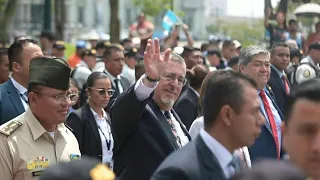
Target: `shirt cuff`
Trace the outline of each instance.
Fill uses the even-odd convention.
[[[152,88],[148,87],[145,85],[144,85],[142,80],[145,76],[146,75],[142,75],[135,85],[135,86],[134,90],[136,95],[138,99],[138,100],[142,101],[148,98],[155,89],[157,87],[158,83],[159,82],[152,82],[153,87]]]

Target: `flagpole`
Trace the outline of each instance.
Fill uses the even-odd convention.
[[[171,10],[174,11],[174,0],[171,0],[170,2]]]

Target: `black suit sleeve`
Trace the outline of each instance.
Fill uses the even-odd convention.
[[[166,167],[168,168],[161,169],[156,172],[152,177],[151,180],[191,180],[184,171],[181,170],[177,168],[171,167]]]
[[[120,95],[116,100],[113,105],[111,109],[111,116],[113,133],[114,133],[117,144],[121,147],[126,141],[129,137],[135,133],[141,121],[143,113],[145,109],[147,103],[153,95],[153,92],[150,96],[150,97],[143,101],[138,100],[138,99],[135,93],[134,88],[135,85],[132,85],[128,90]]]
[[[80,119],[80,118],[76,113],[72,112],[73,113],[70,113],[67,119],[66,124],[71,128],[73,133],[77,139],[79,146],[80,152],[82,152],[83,148],[83,141],[84,121]]]

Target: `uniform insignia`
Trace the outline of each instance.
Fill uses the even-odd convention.
[[[303,76],[306,78],[310,77],[311,74],[309,70],[305,70],[303,73]]]
[[[22,123],[18,121],[14,120],[15,121],[12,121],[6,125],[1,129],[0,128],[0,133],[5,134],[7,136],[8,136],[13,132],[19,127],[23,124]]]
[[[78,154],[70,154],[70,159],[72,160],[76,160],[80,159],[80,155]]]
[[[49,160],[47,158],[43,157],[37,157],[37,159],[35,160],[28,160],[27,163],[27,169],[30,170],[40,169],[44,169],[48,167],[49,167]]]

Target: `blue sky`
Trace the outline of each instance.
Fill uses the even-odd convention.
[[[264,13],[264,0],[228,0],[228,7],[227,14],[231,16],[236,16],[255,17],[263,17]],[[273,5],[277,4],[280,0],[271,0]]]

